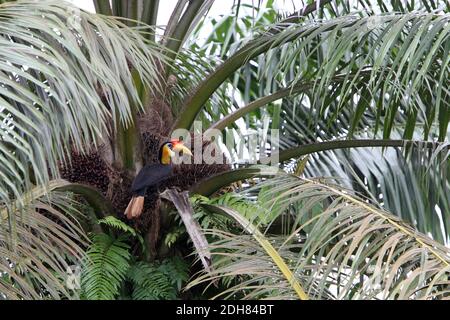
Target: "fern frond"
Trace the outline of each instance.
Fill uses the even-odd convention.
[[[82,296],[91,300],[109,300],[113,299],[118,295],[120,287],[125,278],[130,266],[130,247],[125,241],[128,237],[124,235],[114,238],[106,234],[99,234],[94,236],[92,244],[87,252],[83,270],[81,278]]]
[[[171,229],[166,235],[164,239],[164,243],[170,248],[179,238],[181,236],[186,232],[185,228],[182,226],[175,226],[171,228]]]
[[[139,262],[132,266],[127,274],[127,278],[131,280],[134,285],[132,296],[133,300],[152,300],[171,299],[175,299],[177,292],[168,276],[159,270],[159,268],[144,262]]]
[[[183,284],[188,280],[189,276],[189,267],[187,263],[180,257],[176,256],[169,259],[164,260],[158,268],[158,269],[168,277],[172,284],[176,286],[178,290],[181,290]]]
[[[130,234],[135,237],[137,237],[141,244],[143,245],[144,241],[142,237],[139,233],[137,233],[135,229],[130,226],[126,224],[122,221],[113,216],[108,216],[104,218],[99,220],[98,221],[99,224],[104,224],[108,226],[112,227],[116,229]]]
[[[196,214],[199,218],[200,224],[204,229],[217,228],[223,230],[229,230],[229,224],[233,221],[228,217],[216,213],[212,214],[211,212],[204,212],[200,207],[204,205],[213,205],[226,206],[235,210],[254,223],[258,224],[260,223],[265,224],[269,221],[271,221],[270,212],[256,201],[252,201],[238,194],[232,193],[225,193],[224,195],[210,199],[197,195],[192,198],[194,203],[200,206],[196,208]]]

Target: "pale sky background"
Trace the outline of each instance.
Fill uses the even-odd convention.
[[[159,4],[159,8],[157,20],[157,27],[156,34],[161,35],[178,0],[162,0]],[[234,14],[232,7],[238,2],[235,0],[216,0],[208,12],[207,17],[213,17],[218,18],[222,15]],[[306,0],[274,0],[274,7],[278,12],[283,13],[290,14],[304,7]],[[89,12],[95,12],[94,4],[92,0],[66,0]],[[199,44],[209,35],[212,30],[212,24],[207,23],[202,26],[202,30],[196,37],[195,41]],[[251,15],[252,13],[249,8],[242,6],[239,13],[240,16]],[[241,4],[246,4],[254,6],[258,6],[259,0],[241,0]],[[262,0],[260,6],[264,8],[268,0]]]
[[[177,0],[164,0],[160,2],[158,16],[157,25],[162,26],[166,24],[169,19],[171,13],[177,2]],[[214,2],[214,3],[209,12],[208,16],[218,16],[222,14],[229,13],[231,12],[231,8],[235,0],[218,0]],[[285,11],[292,12],[296,9],[303,7],[303,1],[299,0],[279,0],[275,1],[277,9]],[[68,0],[81,8],[88,11],[94,12],[94,6],[92,0]],[[252,4],[252,2],[255,6],[258,2],[258,0],[241,0],[241,3],[246,4],[244,3]]]

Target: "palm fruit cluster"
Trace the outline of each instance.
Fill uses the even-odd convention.
[[[204,162],[197,164],[183,164],[175,166],[173,176],[164,183],[164,187],[170,188],[171,187],[175,187],[181,190],[187,190],[198,183],[202,180],[222,172],[230,170],[230,167],[224,154],[221,154],[221,162],[217,164],[207,164]],[[202,156],[206,148],[210,145],[210,141],[202,141],[201,146],[201,150],[196,150],[196,143],[191,143],[191,150],[194,155],[198,152],[201,152]],[[192,142],[195,136],[191,135],[191,140]],[[215,156],[215,151],[213,151],[211,156]]]
[[[150,190],[146,196],[143,212],[139,218],[131,221],[127,220],[123,214],[132,196],[130,189],[134,177],[124,170],[108,166],[102,157],[104,151],[100,150],[84,155],[72,151],[71,158],[71,163],[60,167],[60,173],[63,179],[73,182],[86,184],[97,188],[112,204],[115,209],[117,217],[128,223],[145,235],[153,248],[159,240],[160,232],[160,200],[158,192],[168,188],[176,188],[180,190],[187,190],[202,180],[216,174],[231,169],[225,161],[221,164],[183,164],[175,167],[173,175],[160,185],[159,190]],[[171,108],[162,98],[154,98],[144,114],[140,114],[137,125],[141,133],[141,151],[144,165],[159,162],[158,155],[161,144],[168,140],[173,119]],[[107,100],[100,88],[98,92],[106,106]],[[202,151],[207,147],[208,141],[201,144]],[[191,145],[191,150],[195,155],[196,149]]]
[[[61,164],[59,170],[61,178],[73,182],[86,184],[94,187],[101,191],[105,196],[108,191],[110,171],[97,151],[94,151],[88,154],[82,154],[73,150],[70,156],[70,160],[65,164]]]

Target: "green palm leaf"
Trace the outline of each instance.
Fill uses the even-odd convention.
[[[305,289],[310,297],[326,299],[437,299],[444,298],[448,293],[450,266],[449,249],[419,233],[410,226],[389,213],[368,203],[351,191],[316,180],[304,179],[288,175],[283,175],[259,184],[253,189],[269,187],[273,195],[268,208],[277,209],[279,219],[283,218],[289,231],[283,235],[273,236],[270,228],[263,231],[264,236],[273,246]],[[227,234],[214,229],[210,233],[220,239],[209,246],[213,256],[214,275],[200,275],[191,285],[233,275],[241,274],[241,280],[222,294],[229,297],[235,295],[250,298],[291,298],[295,297],[293,289],[280,279],[280,274],[268,258],[259,244],[252,241],[248,236]]]
[[[67,184],[60,181],[54,181],[44,188],[38,187],[25,194],[22,203],[16,202],[11,208],[0,207],[1,216],[0,225],[0,294],[3,298],[12,299],[43,299],[78,298],[78,293],[69,289],[66,285],[67,278],[71,265],[78,265],[83,257],[83,252],[88,240],[81,226],[81,222],[84,218],[80,205],[69,193],[56,191]]]
[[[67,151],[73,148],[83,151],[89,146],[105,142],[108,136],[114,133],[119,123],[129,127],[132,120],[132,110],[142,109],[131,70],[135,70],[145,85],[155,89],[159,88],[158,63],[163,57],[154,44],[145,41],[135,29],[126,28],[117,19],[89,14],[61,1],[19,1],[0,5],[0,140],[0,202],[8,202],[11,196],[19,199],[23,191],[29,188],[31,181],[37,184],[44,184],[53,176],[58,176],[57,161],[67,159]]]

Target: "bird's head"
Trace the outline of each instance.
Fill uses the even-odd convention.
[[[163,144],[160,149],[159,154],[159,159],[162,164],[169,164],[171,163],[171,159],[175,156],[177,152],[181,152],[188,155],[192,156],[192,154],[190,150],[185,146],[184,145],[182,141],[175,139],[173,139],[169,141],[164,143]]]

